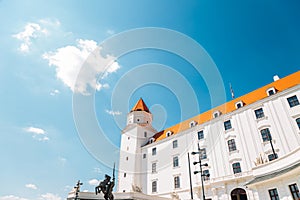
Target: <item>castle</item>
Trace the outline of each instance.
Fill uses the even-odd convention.
[[[151,196],[155,199],[163,198],[176,199],[202,199],[202,191],[201,176],[203,180],[206,199],[215,200],[272,200],[283,199],[296,200],[300,199],[299,187],[300,183],[300,107],[299,103],[300,93],[300,71],[283,78],[274,77],[274,82],[189,119],[159,132],[152,127],[152,115],[144,101],[141,98],[127,115],[127,126],[123,129],[121,139],[120,156],[117,193],[139,193]],[[202,177],[200,173],[190,175],[190,172],[199,171],[199,159],[201,159],[202,167]],[[199,155],[189,155],[194,151]]]

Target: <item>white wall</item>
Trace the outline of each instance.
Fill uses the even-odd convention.
[[[295,121],[296,117],[300,117],[300,105],[290,108],[287,101],[288,97],[296,95],[300,101],[299,85],[295,87],[243,107],[230,113],[221,116],[206,123],[198,125],[185,131],[178,133],[167,138],[142,147],[141,154],[136,157],[137,163],[141,167],[140,171],[148,173],[141,174],[141,186],[144,193],[152,195],[152,181],[157,179],[157,194],[163,196],[169,197],[172,192],[178,193],[181,199],[189,199],[189,176],[187,156],[187,152],[197,151],[197,143],[199,142],[201,148],[206,148],[207,158],[202,163],[208,163],[209,167],[203,169],[208,169],[211,175],[211,180],[205,182],[207,195],[207,198],[218,199],[230,199],[230,192],[236,188],[243,188],[247,191],[248,199],[268,199],[267,186],[256,189],[245,189],[245,183],[253,178],[252,173],[252,169],[256,167],[254,162],[261,152],[268,154],[272,153],[269,141],[263,144],[261,136],[260,130],[267,127],[269,128],[273,139],[274,146],[279,158],[283,157],[300,146],[300,132]],[[192,171],[199,170],[199,165],[193,166],[191,163],[192,177],[192,183],[195,189],[201,191],[200,186],[200,175],[194,175]],[[288,180],[281,182],[272,182],[268,187],[272,187],[277,184],[283,197],[288,199],[287,191],[281,188],[286,188]],[[242,173],[237,175],[233,175],[232,164],[240,161]],[[233,152],[229,152],[227,142],[230,139],[235,139],[237,151]],[[255,116],[254,109],[263,108],[265,116],[263,119],[257,120]],[[229,119],[231,119],[232,129],[228,131],[224,130],[223,122]],[[174,189],[174,176],[180,176],[180,189]],[[173,169],[173,156],[179,156],[179,167]],[[198,141],[197,134],[198,130],[204,130],[205,139]],[[151,173],[152,162],[157,162],[157,173]],[[173,150],[172,143],[174,140],[178,140],[178,147]],[[198,157],[190,155],[191,162],[198,161]],[[151,156],[154,146],[157,150],[157,155]],[[127,143],[133,148],[140,148],[135,144]],[[128,163],[128,167],[134,169],[138,168],[137,166],[133,167],[131,163]],[[147,154],[146,158],[142,159],[143,153]],[[122,135],[122,142],[127,140]],[[196,198],[197,191],[194,192]],[[298,180],[298,188],[300,184]]]

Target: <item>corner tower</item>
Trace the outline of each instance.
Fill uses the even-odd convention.
[[[122,131],[120,150],[119,172],[118,175],[118,192],[131,192],[141,190],[142,165],[142,160],[141,147],[147,143],[149,139],[157,132],[152,126],[152,115],[142,98],[141,97],[138,101],[128,114],[127,117],[127,125]]]

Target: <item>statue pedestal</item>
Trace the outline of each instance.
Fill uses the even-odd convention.
[[[113,193],[114,197],[115,200],[169,200],[172,198],[165,198],[152,195],[146,195],[142,193],[131,192],[127,193],[126,192],[124,193]],[[78,192],[78,196],[77,199],[80,200],[104,200],[104,197],[102,193],[96,195],[95,193],[91,192]],[[67,200],[75,200],[75,196],[76,196],[75,192],[70,192],[68,195]]]

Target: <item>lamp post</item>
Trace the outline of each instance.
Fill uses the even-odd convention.
[[[199,142],[198,144],[198,152],[192,152],[191,154],[193,155],[198,154],[199,156],[199,161],[197,162],[193,162],[194,165],[199,164],[200,167],[200,171],[194,171],[194,174],[200,173],[201,177],[202,192],[203,196],[203,200],[205,200],[204,185],[203,180],[203,176],[205,176],[209,177],[211,175],[209,174],[203,174],[202,167],[202,166],[206,166],[207,168],[208,164],[207,163],[203,164],[201,162],[201,156],[202,156],[200,151]]]
[[[75,200],[78,200],[78,194],[80,191],[80,186],[84,184],[79,181],[81,180],[78,180],[78,181],[75,187],[74,186],[75,192]]]
[[[270,133],[267,134],[268,138],[268,141],[269,139],[272,150],[274,158],[274,160],[278,158],[277,157],[275,150],[273,146],[272,137]]]

